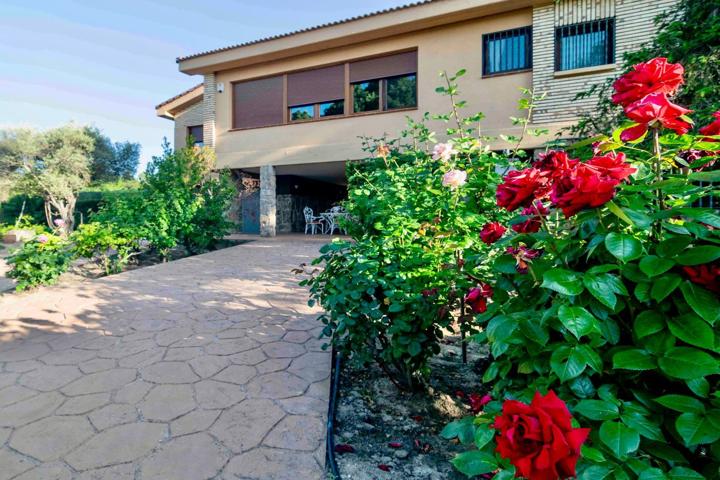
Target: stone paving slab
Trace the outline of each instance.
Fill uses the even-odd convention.
[[[301,263],[311,261],[321,245],[319,238],[297,236],[262,239],[227,249],[91,281],[0,296],[0,479],[161,480],[324,479],[324,428],[330,372],[330,355],[322,350],[316,311],[306,306],[307,294],[290,270]]]

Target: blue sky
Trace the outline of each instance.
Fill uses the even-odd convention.
[[[0,128],[23,126],[49,128],[73,121],[79,124],[95,124],[115,141],[130,140],[142,143],[142,168],[151,157],[159,153],[163,136],[172,139],[172,122],[154,116],[155,105],[201,81],[201,77],[191,77],[178,72],[175,57],[182,56],[407,3],[393,0],[312,0],[308,2],[289,0],[240,1],[234,0],[126,0],[121,2],[108,0],[0,0]]]

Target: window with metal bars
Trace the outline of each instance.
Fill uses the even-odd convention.
[[[483,76],[525,70],[532,68],[532,27],[528,26],[483,35]]]
[[[608,64],[615,63],[615,25],[614,18],[606,18],[599,20],[557,27],[555,33],[555,71],[561,71],[570,70]]]

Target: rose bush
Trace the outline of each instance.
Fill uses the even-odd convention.
[[[494,186],[501,180],[498,171],[511,165],[506,156],[491,152],[478,135],[479,114],[463,118],[458,113],[464,102],[455,100],[458,90],[456,80],[464,72],[458,72],[439,91],[451,98],[452,113],[432,117],[452,124],[447,129],[448,141],[438,144],[425,122],[411,122],[403,136],[396,140],[381,139],[366,142],[366,148],[374,157],[348,167],[348,199],[344,206],[353,220],[346,225],[351,240],[327,244],[314,264],[322,267],[311,272],[311,278],[301,283],[311,286],[311,304],[319,303],[326,312],[320,318],[325,325],[324,333],[338,350],[353,354],[358,359],[377,362],[400,388],[417,388],[427,374],[427,360],[440,350],[439,343],[445,332],[453,329],[457,318],[452,315],[465,300],[475,312],[482,312],[493,291],[465,273],[463,265],[489,255],[487,243],[503,234],[497,228],[482,238],[477,233],[495,214],[484,213],[494,211]],[[460,328],[468,334],[472,326],[460,316]],[[495,220],[506,220],[510,215],[501,216]]]
[[[470,422],[474,430],[464,438],[478,447],[457,457],[454,465],[470,476],[493,472],[498,479],[520,476],[530,479],[570,478],[576,473],[580,479],[683,479],[720,478],[720,351],[717,332],[720,319],[720,215],[714,210],[697,206],[719,192],[709,182],[720,182],[720,172],[707,169],[720,154],[719,138],[714,122],[692,135],[689,110],[672,104],[669,98],[682,83],[682,67],[659,58],[643,64],[616,82],[616,101],[622,104],[630,121],[609,136],[594,138],[572,146],[571,152],[549,151],[530,167],[507,174],[497,189],[497,206],[519,214],[510,224],[523,226],[529,217],[539,222],[539,229],[520,227],[491,245],[501,256],[489,256],[491,263],[466,264],[467,271],[493,287],[493,301],[474,318],[484,331],[475,338],[488,344],[493,361],[482,378],[493,385],[493,397],[529,401],[539,391],[553,390],[567,404],[581,426],[591,429],[575,472],[570,466],[586,432],[569,438],[562,428],[549,437],[532,404],[507,403],[498,422],[499,436],[489,426],[502,407],[499,401],[490,402],[483,413]],[[545,453],[540,445],[551,445],[564,438],[562,448]],[[558,467],[556,452],[571,452],[565,465]],[[637,143],[646,138],[653,147],[648,152]],[[687,162],[688,152],[706,152]],[[569,420],[564,413],[557,418],[567,427]]]

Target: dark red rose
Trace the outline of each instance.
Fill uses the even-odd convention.
[[[334,447],[334,451],[339,454],[350,453],[354,453],[355,451],[354,447],[348,444],[336,444]]]
[[[469,395],[469,399],[471,411],[475,414],[478,414],[486,404],[492,401],[492,397],[488,394],[482,395],[475,393]]]
[[[553,204],[562,209],[566,217],[570,217],[585,208],[595,208],[603,205],[615,197],[617,185],[637,170],[624,161],[624,154],[610,154],[603,157],[595,157],[586,163],[580,163],[564,177],[558,179],[554,184],[550,197]]]
[[[509,172],[503,179],[503,183],[498,185],[496,193],[497,205],[511,212],[521,206],[529,206],[534,199],[540,199],[545,197],[549,191],[550,187],[550,179],[548,173],[539,170],[535,168],[530,168],[522,170]]]
[[[569,158],[566,152],[551,150],[547,152],[540,154],[538,160],[533,163],[533,168],[549,173],[551,178],[555,178],[562,175],[564,171],[569,170],[575,167],[579,160]]]
[[[670,102],[664,93],[653,93],[629,105],[625,109],[625,113],[628,118],[639,124],[624,130],[621,134],[621,141],[632,141],[640,138],[646,133],[649,127],[659,125],[672,130],[681,135],[687,133],[692,125],[680,117],[691,112],[691,110],[686,109]]]
[[[518,233],[534,233],[538,232],[542,224],[539,214],[544,216],[550,213],[548,209],[543,206],[542,202],[538,201],[533,205],[522,210],[521,214],[528,217],[524,222],[514,224],[511,228]]]
[[[429,289],[426,289],[421,292],[423,297],[427,297],[436,296],[438,292],[437,288],[433,288]]]
[[[626,106],[641,99],[649,94],[658,93],[673,95],[684,81],[683,79],[684,69],[682,65],[668,63],[666,58],[660,57],[635,65],[631,71],[618,78],[613,85],[616,93],[611,97],[614,103]]]
[[[590,433],[590,428],[572,428],[572,418],[565,403],[551,390],[545,397],[537,391],[530,405],[514,400],[506,400],[503,404],[502,414],[495,418],[492,427],[500,431],[496,437],[497,451],[501,457],[509,460],[517,469],[516,476],[534,480],[554,480],[572,478],[576,476],[576,464],[580,456],[580,449]]]
[[[542,250],[528,248],[522,243],[515,247],[508,247],[506,252],[516,258],[516,269],[519,273],[524,274],[528,273],[529,265],[533,259],[537,258],[542,254]]]
[[[487,244],[491,244],[495,242],[500,239],[506,230],[506,228],[498,222],[491,222],[484,225],[480,233],[480,237],[483,242]]]
[[[383,471],[388,472],[391,470],[391,467],[385,464],[380,464],[379,463],[378,468]]]
[[[720,152],[717,152],[706,150],[689,149],[678,152],[678,156],[684,160],[689,164],[691,164],[703,158],[720,156]],[[707,168],[711,168],[716,162],[716,160],[710,160],[700,166],[694,167],[696,171],[701,171]]]
[[[715,293],[720,293],[720,262],[717,263],[683,267],[684,270],[691,282],[698,284]]]
[[[603,156],[597,156],[589,160],[586,164],[594,167],[603,174],[619,181],[626,180],[631,174],[636,172],[637,170],[625,161],[625,154],[621,152],[619,153],[609,153]]]
[[[699,129],[699,133],[703,135],[720,135],[720,111],[716,111],[712,116],[716,119],[709,124]],[[712,142],[720,142],[720,140],[711,138],[704,138],[703,141]]]
[[[493,296],[493,290],[490,285],[483,283],[478,286],[471,288],[465,296],[465,302],[470,306],[474,313],[485,313],[487,310],[487,299]]]

